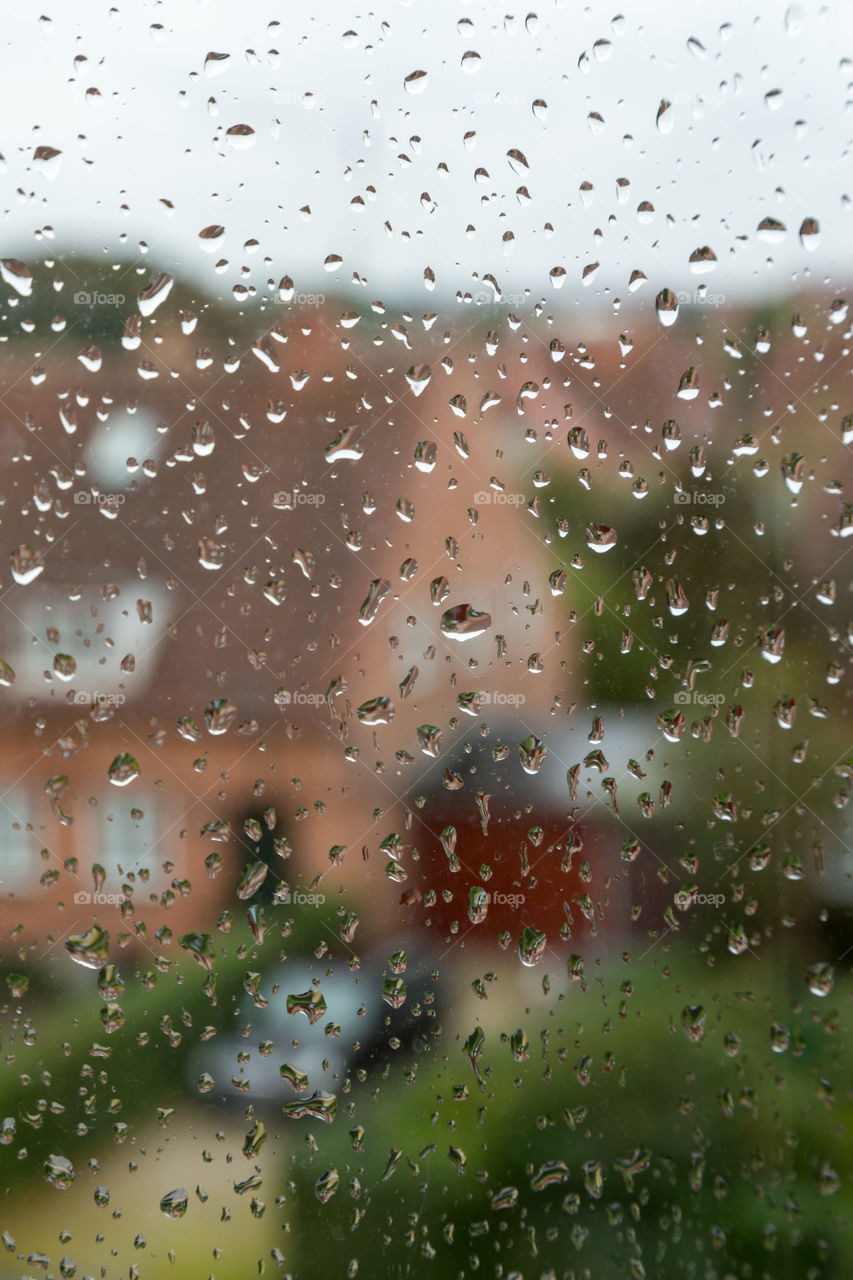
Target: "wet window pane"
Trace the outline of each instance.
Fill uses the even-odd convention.
[[[502,12],[487,4],[279,10],[181,3],[7,15],[0,296],[3,578],[0,587],[0,928],[4,1277],[493,1277],[497,1280],[755,1280],[784,1275],[841,1280],[851,1272],[850,1041],[853,869],[848,812],[853,761],[849,713],[851,472],[848,114],[851,26],[846,6],[661,7]]]

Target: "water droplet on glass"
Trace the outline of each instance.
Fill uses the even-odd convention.
[[[801,224],[799,231],[799,236],[802,246],[808,251],[814,251],[819,247],[820,241],[820,232],[818,220],[814,218],[805,218]]]
[[[103,969],[109,958],[109,946],[110,938],[109,933],[97,925],[93,925],[85,934],[69,936],[65,942],[65,947],[72,960],[85,967],[99,970]]]
[[[300,1119],[308,1117],[330,1125],[335,1119],[337,1100],[334,1094],[323,1091],[316,1091],[309,1097],[303,1100],[283,1104],[281,1109],[284,1116],[293,1119]],[[307,1077],[304,1078],[307,1086]]]
[[[431,369],[429,365],[422,363],[410,368],[405,375],[407,381],[416,396],[420,396],[426,388],[431,379]]]
[[[667,603],[670,611],[673,616],[680,616],[687,612],[689,607],[689,603],[686,594],[677,579],[669,579],[666,584],[666,591]]]
[[[316,988],[312,988],[306,992],[297,994],[289,994],[286,999],[286,1007],[288,1014],[304,1013],[312,1026],[323,1017],[327,1010],[326,1002],[321,992]]]
[[[695,274],[705,274],[714,270],[717,264],[717,256],[709,246],[703,246],[694,250],[689,257],[689,264],[691,271]]]
[[[425,755],[435,758],[440,754],[441,731],[436,725],[424,724],[417,727],[416,731],[419,745]]]
[[[762,656],[771,664],[775,664],[781,661],[784,653],[786,634],[783,628],[766,629],[762,627],[759,631],[759,643]]]
[[[611,527],[599,524],[593,524],[587,527],[586,534],[587,545],[597,553],[604,553],[612,549],[617,544],[617,531]]]
[[[767,243],[780,243],[784,240],[786,233],[786,226],[780,221],[770,216],[767,216],[759,222],[756,232],[757,237]]]
[[[393,701],[386,696],[380,695],[362,703],[357,709],[357,715],[359,720],[364,723],[373,725],[390,723],[396,713]]]
[[[543,956],[547,945],[547,938],[545,933],[531,926],[527,926],[522,930],[519,940],[519,957],[523,965],[530,967],[535,966]]]
[[[75,1171],[70,1160],[60,1155],[50,1154],[45,1162],[44,1167],[44,1176],[49,1183],[60,1190],[67,1190],[75,1179]]]
[[[58,175],[62,164],[62,151],[47,145],[38,145],[33,152],[33,165],[35,169],[43,174],[49,181],[53,181]]]
[[[677,321],[679,313],[679,301],[677,295],[668,288],[664,288],[658,294],[655,301],[656,312],[659,322],[665,327],[671,327]]]
[[[71,655],[58,653],[54,657],[53,668],[56,675],[63,681],[70,681],[76,673],[77,669],[77,664],[75,659]]]
[[[121,753],[114,758],[108,769],[108,775],[110,782],[119,787],[124,787],[136,779],[140,773],[140,766],[134,757],[128,753]]]
[[[204,711],[204,720],[210,734],[217,735],[225,733],[232,723],[238,713],[235,705],[226,698],[220,698],[210,701]]]
[[[180,1187],[172,1190],[162,1197],[160,1201],[160,1209],[165,1216],[175,1219],[182,1218],[186,1213],[188,1202],[188,1193],[184,1188]]]
[[[519,753],[522,766],[526,773],[533,775],[537,774],[543,766],[548,753],[546,745],[535,735],[530,735],[518,744]]]
[[[693,400],[698,396],[700,388],[698,373],[694,367],[691,367],[682,374],[677,391],[678,397],[685,400]]]
[[[169,274],[161,273],[140,294],[137,300],[138,310],[143,317],[151,316],[168,296],[174,283],[173,279]]]
[[[819,963],[810,967],[806,973],[806,979],[809,989],[812,994],[822,998],[830,994],[833,988],[835,972],[834,967],[828,963]]]
[[[234,150],[245,150],[253,146],[257,139],[254,128],[244,123],[239,123],[228,128],[225,134],[226,140]]]
[[[21,261],[9,258],[0,260],[0,275],[5,283],[15,289],[18,294],[24,297],[30,297],[33,287],[33,278],[29,267]]]
[[[11,552],[10,559],[12,576],[19,585],[27,585],[33,581],[42,573],[44,566],[41,556],[32,546],[20,545]]]
[[[314,1190],[317,1198],[321,1204],[327,1203],[336,1193],[339,1187],[340,1181],[338,1171],[332,1168],[320,1176],[316,1181]]]
[[[492,626],[492,619],[489,613],[478,610],[469,603],[464,603],[447,610],[442,616],[440,626],[443,634],[460,641],[466,641],[480,636]]]
[[[237,898],[241,900],[248,900],[258,891],[264,882],[269,870],[267,863],[258,859],[250,863],[245,867],[238,880],[235,890]]]

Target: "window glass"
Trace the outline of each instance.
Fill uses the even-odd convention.
[[[0,1135],[3,1277],[387,1278],[845,1280],[853,1267],[850,1087],[853,866],[850,833],[851,319],[849,137],[852,12],[845,4],[569,6],[507,12],[485,3],[302,8],[143,0],[126,7],[17,8],[6,15],[0,311],[0,724]]]

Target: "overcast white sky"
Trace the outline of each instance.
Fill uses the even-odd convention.
[[[404,298],[424,311],[490,272],[507,293],[528,289],[559,304],[627,296],[631,271],[645,271],[649,302],[660,287],[696,289],[687,258],[698,245],[711,245],[720,265],[700,281],[731,297],[747,291],[782,291],[805,271],[843,283],[853,247],[853,214],[847,201],[853,4],[703,3],[699,0],[626,0],[622,19],[617,4],[536,3],[536,12],[488,3],[387,3],[373,9],[333,1],[321,5],[139,0],[110,10],[103,2],[53,7],[10,6],[4,15],[1,150],[5,158],[1,256],[38,257],[47,247],[33,239],[38,227],[52,225],[56,253],[78,247],[127,257],[144,240],[152,266],[188,272],[225,297],[241,279],[258,287],[288,272],[303,291],[324,289],[326,255],[339,254],[338,287],[360,274],[371,297]],[[756,237],[756,225],[767,215],[788,228],[778,245]],[[820,220],[820,244],[805,252],[797,233],[806,216]],[[235,124],[252,127],[251,147],[235,149],[224,136]],[[212,223],[226,228],[210,254],[197,233]],[[37,145],[61,149],[59,165],[32,162]],[[403,81],[412,71],[427,71],[424,91],[411,96]],[[213,77],[204,71],[207,53],[229,53]],[[655,124],[661,98],[671,101],[667,133]],[[654,218],[642,224],[635,210],[642,199],[654,204]],[[594,261],[602,264],[590,285],[581,286],[582,270]],[[567,273],[559,296],[548,278],[554,266]],[[436,273],[436,294],[424,291],[426,267]],[[578,191],[585,179],[594,187],[588,209]],[[624,203],[616,199],[619,178],[629,180]],[[513,148],[525,156],[527,169],[506,156]],[[589,127],[591,111],[603,118],[600,133]]]

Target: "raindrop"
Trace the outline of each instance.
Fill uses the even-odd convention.
[[[225,733],[232,723],[237,714],[237,707],[225,697],[210,701],[204,711],[204,720],[210,734],[217,735]]]
[[[691,271],[695,274],[704,274],[714,270],[717,264],[717,256],[709,246],[704,246],[696,249],[690,254],[689,263]]]
[[[323,1091],[315,1091],[311,1096],[303,1100],[283,1104],[281,1109],[284,1116],[293,1119],[301,1119],[308,1117],[330,1125],[335,1120],[337,1100],[334,1094]],[[307,1077],[304,1078],[307,1086]]]
[[[534,735],[530,735],[518,744],[519,753],[523,769],[529,774],[534,775],[538,773],[542,767],[548,754],[548,749],[540,739]]]
[[[51,1154],[44,1163],[44,1176],[49,1183],[60,1190],[67,1190],[75,1180],[75,1171],[70,1160],[63,1156]]]
[[[1,259],[0,264],[0,275],[5,283],[15,289],[17,293],[24,297],[30,297],[33,287],[33,278],[29,267],[21,261],[14,259]]]
[[[758,225],[756,233],[758,238],[768,243],[779,243],[784,240],[786,233],[786,227],[782,222],[772,217],[766,216]]]
[[[670,611],[673,616],[677,617],[682,615],[688,611],[689,605],[686,595],[678,580],[674,579],[669,579],[666,584],[666,591],[667,603]]]
[[[606,525],[598,524],[592,524],[586,528],[586,537],[587,545],[597,553],[604,553],[612,549],[617,544],[617,533],[615,529]]]
[[[123,787],[135,780],[140,775],[140,766],[134,757],[128,753],[120,753],[113,760],[108,769],[108,776],[111,783],[116,786]]]
[[[110,937],[109,933],[97,925],[93,925],[85,934],[69,936],[65,942],[66,949],[72,960],[84,967],[99,970],[103,969],[109,958],[109,947]]]
[[[416,396],[420,396],[426,388],[431,378],[431,370],[429,365],[422,363],[412,367],[406,372],[405,377]]]
[[[832,991],[835,973],[833,965],[827,963],[819,963],[810,967],[806,973],[806,980],[811,993],[819,997],[826,997]]]
[[[229,127],[226,131],[225,137],[232,148],[236,150],[244,150],[253,146],[257,139],[256,138],[255,130],[250,126],[244,123],[240,123]]]
[[[357,717],[363,723],[373,725],[390,723],[395,714],[395,708],[392,700],[385,696],[380,695],[364,702],[357,709]]]
[[[662,99],[657,110],[656,123],[658,130],[663,134],[668,134],[672,130],[674,122],[674,118],[672,110],[672,103],[666,99]]]
[[[698,395],[700,390],[698,373],[694,367],[691,367],[682,374],[677,392],[678,397],[685,400],[694,400]]]
[[[289,994],[286,999],[286,1007],[288,1014],[304,1013],[312,1026],[323,1017],[327,1010],[326,1002],[321,992],[315,987],[303,993],[295,994]]]
[[[169,1218],[182,1218],[186,1213],[188,1201],[188,1193],[184,1188],[180,1187],[169,1192],[160,1199],[160,1211]]]
[[[771,664],[775,664],[781,661],[784,652],[786,635],[783,628],[767,629],[761,627],[759,631],[759,643],[762,656]]]
[[[480,636],[492,626],[492,619],[489,613],[478,610],[469,603],[464,603],[447,610],[442,616],[440,626],[443,634],[459,641],[466,641]]]
[[[668,288],[664,288],[658,294],[655,301],[656,312],[659,322],[665,327],[670,327],[677,321],[679,313],[679,301],[677,295]]]
[[[33,581],[42,573],[44,566],[40,554],[32,546],[20,545],[11,552],[10,558],[12,575],[15,581],[21,585],[27,585]]]
[[[543,956],[547,945],[547,938],[545,933],[531,926],[527,926],[522,930],[519,940],[519,957],[523,965],[530,967],[535,966]]]
[[[151,316],[168,296],[174,283],[173,279],[169,274],[161,273],[140,294],[137,300],[138,310],[143,317]]]
[[[411,95],[417,95],[423,93],[427,87],[428,83],[428,73],[423,70],[415,70],[403,79],[404,87],[407,93]]]
[[[820,231],[817,219],[811,218],[805,218],[801,224],[799,231],[799,236],[801,244],[808,251],[814,251],[819,247],[820,239]]]

